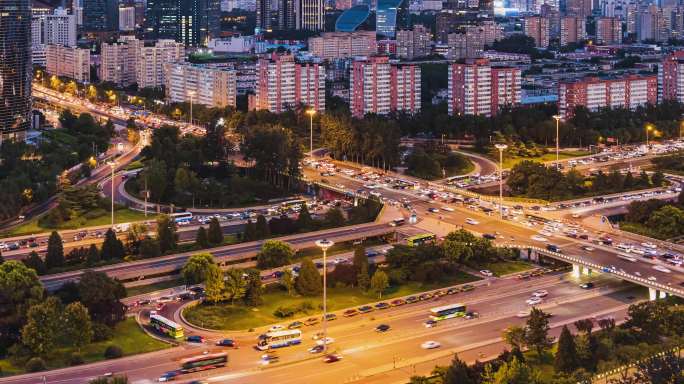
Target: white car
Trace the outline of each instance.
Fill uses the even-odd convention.
[[[543,290],[538,290],[532,293],[533,297],[542,298],[548,296],[548,291],[541,289]]]
[[[443,210],[449,212],[454,212],[454,209],[450,207],[446,206],[445,206],[441,208]]]
[[[487,270],[482,270],[478,272],[484,276],[489,277],[493,276],[493,273],[491,271]]]
[[[437,321],[433,320],[428,320],[423,323],[426,328],[431,328],[436,326],[437,325]]]
[[[467,224],[474,225],[480,224],[479,223],[479,222],[471,218],[468,218],[465,220]]]
[[[649,276],[647,280],[652,281],[656,281],[657,279],[657,278],[653,276]]]
[[[427,341],[421,344],[421,348],[426,349],[433,349],[438,348],[442,345],[439,342],[435,341]]]
[[[595,248],[590,246],[582,246],[582,249],[585,251],[590,252],[595,250]]]
[[[657,265],[653,266],[653,270],[654,269],[661,272],[667,273],[671,273],[671,270],[670,270],[664,266]]]
[[[318,345],[328,345],[334,343],[334,338],[328,337],[324,338],[322,338],[317,340],[316,343]]]
[[[531,311],[529,310],[521,310],[523,311],[519,311],[516,315],[516,317],[520,318],[524,318],[530,316]]]
[[[658,248],[656,247],[658,246],[650,242],[644,242],[640,245],[646,248],[654,249]]]
[[[283,330],[286,328],[282,325],[279,324],[275,325],[274,325],[269,328],[269,332],[274,332]]]
[[[541,242],[547,242],[548,240],[548,239],[542,236],[536,235],[532,235],[531,238],[533,240]]]
[[[531,306],[538,305],[542,303],[542,299],[538,297],[531,297],[530,299],[526,300],[526,303]]]

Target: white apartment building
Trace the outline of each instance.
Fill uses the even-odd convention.
[[[75,47],[77,42],[77,21],[75,15],[70,15],[64,8],[56,8],[52,14],[41,12],[35,12],[32,16],[32,55],[33,63],[44,66],[46,65],[46,47],[51,44],[56,45],[61,45],[69,47]]]
[[[136,82],[139,88],[154,87],[161,87],[164,83],[164,64],[183,61],[185,56],[185,48],[183,44],[170,40],[159,40],[152,46],[146,46],[143,41],[130,36],[122,36],[116,43],[102,43],[101,48],[100,78],[104,81],[110,81],[122,86],[128,86]]]
[[[359,31],[357,32],[323,32],[320,36],[309,38],[308,43],[310,53],[315,56],[329,60],[346,58],[358,56],[369,56],[377,53],[376,38],[376,33],[373,31]]]
[[[74,47],[67,47],[60,45],[47,45],[46,52],[46,72],[51,75],[68,77],[82,83],[86,83],[90,82],[90,51],[87,49],[81,49]]]
[[[135,7],[119,7],[119,30],[128,32],[130,31],[134,31],[136,26],[135,19]]]
[[[235,71],[230,69],[185,63],[165,63],[166,79],[166,97],[169,102],[190,102],[205,105],[209,107],[225,107],[229,106],[236,107],[236,76]]]

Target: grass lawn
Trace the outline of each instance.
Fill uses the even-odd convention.
[[[67,229],[78,229],[83,227],[107,225],[111,223],[111,217],[109,213],[93,219],[87,219],[80,217],[65,222],[56,229],[60,230]],[[148,220],[155,220],[155,214],[149,214],[146,218],[143,212],[136,211],[125,208],[121,208],[114,211],[115,223],[121,223]],[[38,217],[5,233],[2,235],[9,236],[18,236],[52,231],[55,228],[49,228],[41,227],[38,222]]]
[[[653,230],[645,225],[640,223],[624,222],[620,222],[620,229],[624,231],[630,232],[645,236],[652,237],[658,239],[665,240],[658,232]]]
[[[81,349],[81,354],[85,363],[91,363],[97,361],[104,360],[104,352],[108,345],[116,345],[121,347],[125,356],[149,352],[169,348],[169,344],[162,342],[150,337],[140,329],[134,318],[129,318],[118,324],[115,329],[113,339],[102,342],[92,343]],[[60,348],[52,353],[45,361],[49,369],[54,369],[68,366],[68,361],[71,354],[74,350],[70,348]],[[0,366],[2,369],[2,374],[16,374],[23,373],[23,369],[15,367],[7,360],[0,360]]]
[[[222,304],[214,305],[201,305],[186,309],[184,315],[187,321],[207,328],[225,330],[243,330],[283,322],[287,323],[294,319],[319,313],[322,304],[320,297],[312,297],[290,296],[279,287],[268,288],[264,295],[264,304],[257,308],[251,308],[241,305]],[[332,288],[328,290],[328,311],[336,311],[346,308],[359,306],[369,302],[374,302],[379,300],[376,296],[362,293],[356,288],[348,287]],[[444,287],[475,281],[480,278],[460,272],[450,280],[441,283],[423,284],[410,282],[398,287],[390,287],[383,296],[382,301]],[[289,318],[278,318],[273,313],[279,307],[298,308],[303,304],[308,305],[309,310],[302,311]]]
[[[491,271],[496,276],[501,276],[521,272],[535,268],[534,265],[523,261],[509,260],[497,262],[489,263],[485,263],[476,267],[482,270],[483,269],[487,269]]]
[[[185,284],[185,281],[181,278],[177,278],[171,280],[154,283],[146,285],[142,285],[128,288],[126,288],[127,296],[128,297],[134,296],[174,287],[180,286]]]
[[[525,160],[528,160],[540,162],[556,161],[556,156],[555,152],[551,152],[537,157],[526,157],[508,156],[504,156],[503,163],[504,168],[507,169],[511,168],[518,163]],[[559,154],[559,159],[561,160],[588,155],[592,154],[588,151],[561,151]],[[492,159],[497,161],[499,159]]]

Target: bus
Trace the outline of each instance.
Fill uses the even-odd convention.
[[[439,307],[431,308],[430,311],[430,319],[436,321],[444,320],[451,318],[464,316],[466,312],[466,308],[464,304],[457,303]]]
[[[193,217],[192,212],[177,212],[179,213],[175,213],[169,214],[169,217],[173,219],[176,223],[181,224],[186,224],[192,221]]]
[[[296,200],[285,201],[281,203],[281,210],[285,210],[292,209],[296,207],[301,208],[302,205],[306,204],[306,200],[300,199]]]
[[[150,315],[150,326],[160,333],[176,339],[183,338],[184,334],[182,326],[160,315]]]
[[[300,344],[302,332],[296,328],[292,330],[285,330],[265,333],[259,336],[257,346],[260,351]]]
[[[400,226],[405,224],[405,219],[403,218],[393,219],[389,224],[390,226],[395,227]]]
[[[431,233],[423,233],[425,234],[420,234],[412,236],[407,238],[407,244],[410,246],[415,246],[422,245],[426,243],[435,242],[436,240],[436,235]]]
[[[181,371],[184,373],[188,373],[210,369],[225,367],[228,361],[228,356],[226,352],[221,352],[223,353],[210,354],[193,357],[182,360],[181,365]]]

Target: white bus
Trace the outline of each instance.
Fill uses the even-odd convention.
[[[181,224],[186,224],[192,221],[193,217],[192,212],[180,212],[176,213],[169,214],[169,215],[176,223]]]
[[[266,350],[300,344],[302,332],[296,328],[292,330],[285,330],[265,333],[259,336],[257,346],[258,350]]]
[[[430,319],[436,321],[443,320],[451,318],[464,316],[466,312],[466,305],[459,303],[453,304],[432,308],[430,310]]]

